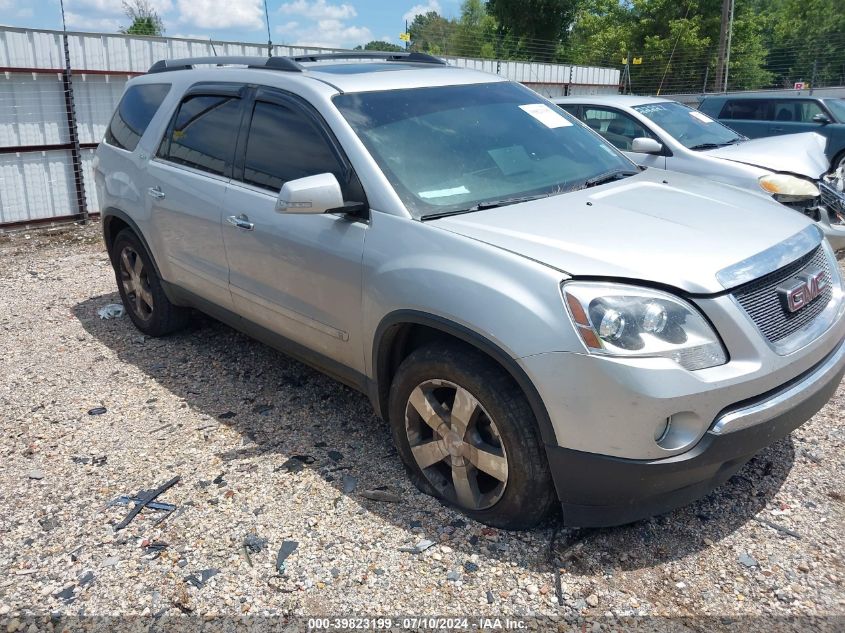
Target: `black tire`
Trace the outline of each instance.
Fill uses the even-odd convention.
[[[473,519],[494,527],[513,530],[534,528],[556,504],[556,497],[535,417],[522,391],[501,367],[474,349],[457,345],[445,347],[436,344],[415,350],[401,364],[390,387],[389,418],[395,444],[411,479],[419,489],[462,511]],[[418,449],[437,442],[449,445],[445,437],[434,432],[425,440],[419,436],[429,429],[414,420],[417,410],[409,401],[414,393],[416,398],[428,388],[427,402],[441,403],[443,413],[449,417],[448,427],[440,425],[441,430],[455,430],[451,409],[456,406],[457,395],[449,406],[447,394],[456,385],[472,396],[480,407],[472,405],[474,424],[492,425],[495,434],[489,442],[479,439],[479,445],[488,446],[492,443],[500,448],[507,464],[504,484],[471,464],[470,458],[448,456],[429,467],[421,468],[411,449],[412,440]],[[448,481],[454,478],[456,460],[464,463],[465,473],[474,470],[474,492],[489,488],[487,495],[476,494],[474,498],[496,499],[489,507],[470,507],[457,501],[457,485]],[[464,445],[473,443],[468,432],[464,443],[453,444],[455,452],[475,450]]]
[[[185,327],[189,319],[189,310],[172,304],[165,294],[150,255],[134,232],[128,228],[121,231],[113,241],[110,256],[115,273],[118,289],[124,306],[134,325],[144,334],[154,337],[165,336]],[[139,293],[131,291],[136,282],[127,271],[127,261],[132,271],[139,270],[138,278],[144,298],[139,299]],[[142,266],[136,269],[135,264],[139,258]]]

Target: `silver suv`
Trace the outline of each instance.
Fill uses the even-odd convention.
[[[762,196],[655,168],[641,169],[599,136],[529,89],[492,75],[451,67],[432,57],[413,53],[324,55],[295,58],[205,58],[156,62],[148,74],[130,81],[94,161],[104,234],[123,302],[138,329],[155,337],[183,327],[190,308],[199,309],[364,391],[391,428],[398,453],[416,485],[480,521],[507,528],[530,528],[560,504],[567,525],[600,526],[630,522],[692,501],[727,479],[758,451],[804,423],[832,396],[845,369],[843,284],[831,249],[811,221]]]

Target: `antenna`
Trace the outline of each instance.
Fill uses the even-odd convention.
[[[268,37],[268,57],[273,57],[273,49],[269,19],[269,15],[267,5],[267,0],[264,0],[265,16],[266,23],[267,27]]]

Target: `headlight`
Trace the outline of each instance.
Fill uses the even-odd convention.
[[[774,198],[780,202],[795,202],[818,197],[820,194],[818,187],[811,181],[787,174],[774,173],[761,177],[758,182],[761,188],[765,191],[773,195]]]
[[[662,357],[672,359],[684,368],[691,371],[721,365],[727,363],[727,355],[717,335],[699,312],[688,303],[667,293],[646,288],[607,283],[587,282],[564,282],[562,289],[567,308],[579,334],[589,353],[625,357]]]

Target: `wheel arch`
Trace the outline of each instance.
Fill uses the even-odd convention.
[[[111,249],[115,238],[123,229],[128,228],[136,235],[141,242],[151,260],[156,274],[162,280],[162,276],[152,250],[143,233],[140,229],[135,221],[125,212],[116,208],[110,207],[102,211],[101,216],[102,229],[107,251],[111,258]]]
[[[525,396],[537,421],[542,441],[546,444],[557,444],[556,436],[547,410],[537,390],[526,373],[513,357],[485,336],[465,326],[443,317],[415,310],[399,310],[386,315],[381,321],[375,332],[372,354],[373,387],[370,397],[378,413],[383,419],[387,418],[389,393],[393,378],[401,362],[415,349],[428,342],[436,340],[450,340],[467,345],[484,354],[509,374]]]

